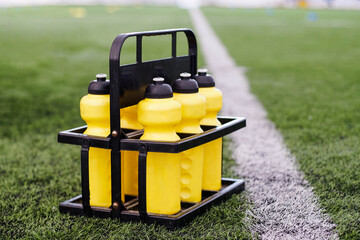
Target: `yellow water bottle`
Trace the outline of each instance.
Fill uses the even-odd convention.
[[[121,151],[121,158],[124,165],[124,193],[127,195],[138,196],[138,159],[139,151]],[[121,128],[136,130],[139,130],[143,128],[138,122],[137,117],[137,105],[133,105],[128,107],[121,109],[121,125],[120,123]]]
[[[222,125],[217,118],[217,113],[221,110],[222,106],[222,94],[219,89],[215,88],[215,84],[214,80],[212,76],[207,74],[207,69],[199,69],[198,74],[194,77],[198,83],[199,87],[199,93],[206,98],[206,115],[200,122],[201,125],[212,126],[217,126]],[[219,138],[208,143],[204,144],[204,154],[203,177],[203,189],[206,190],[217,191],[221,189],[221,174],[222,152],[222,138]]]
[[[172,86],[174,94],[174,99],[181,104],[181,116],[182,118],[180,123],[176,128],[177,133],[197,134],[203,132],[200,126],[200,120],[205,116],[206,110],[206,102],[204,97],[198,93],[199,89],[196,81],[190,78],[192,74],[188,73],[180,73],[180,79],[175,80]],[[202,193],[202,179],[203,171],[204,149],[203,144],[180,153],[181,173],[181,186],[180,195],[182,201],[193,202],[201,202]]]
[[[84,134],[91,136],[107,137],[110,133],[110,81],[106,80],[107,74],[97,74],[96,76],[97,80],[93,80],[89,85],[88,94],[81,99],[80,104],[80,113],[82,118],[87,124],[87,128]],[[101,148],[89,147],[89,178],[90,200],[90,206],[110,207],[111,203],[111,154],[110,150]]]
[[[144,133],[140,139],[142,140],[161,141],[173,142],[180,139],[176,133],[174,128],[181,122],[181,105],[173,99],[173,93],[170,85],[163,83],[164,78],[159,77],[153,79],[154,83],[149,85],[146,89],[145,94],[145,99],[139,102],[138,107],[138,121],[144,128]],[[146,179],[146,190],[147,211],[151,213],[166,214],[175,214],[181,210],[180,189],[180,161],[179,154],[166,153],[148,152],[147,156]]]

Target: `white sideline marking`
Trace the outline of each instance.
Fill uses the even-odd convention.
[[[221,113],[232,116],[245,116],[247,120],[247,127],[231,135],[236,147],[234,154],[239,166],[237,170],[238,174],[246,179],[246,188],[254,207],[248,212],[248,216],[252,216],[254,220],[250,227],[253,233],[258,233],[261,239],[339,239],[334,231],[335,225],[331,223],[329,217],[325,215],[319,207],[311,188],[298,169],[296,161],[285,145],[282,137],[272,122],[268,120],[266,111],[262,105],[250,91],[249,85],[244,73],[244,69],[239,68],[229,55],[226,49],[213,31],[199,9],[191,9],[190,13],[207,65],[216,81],[216,85],[224,94],[223,99],[224,105]]]

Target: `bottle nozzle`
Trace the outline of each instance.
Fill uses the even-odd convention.
[[[164,82],[164,78],[162,77],[157,77],[153,78],[154,83],[157,84],[162,84]]]
[[[205,68],[201,68],[203,69],[198,69],[198,73],[199,75],[204,76],[207,74],[208,70]]]
[[[181,79],[190,79],[191,75],[190,73],[185,72],[180,74]]]
[[[104,73],[100,73],[96,75],[97,81],[106,81],[107,76],[108,75]]]

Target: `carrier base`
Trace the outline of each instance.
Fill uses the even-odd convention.
[[[141,221],[150,224],[154,223],[163,225],[170,229],[185,225],[190,222],[191,219],[206,211],[210,207],[215,204],[218,204],[222,201],[228,198],[235,193],[239,193],[245,190],[245,181],[240,179],[222,178],[222,188],[218,191],[210,191],[202,190],[202,201],[198,203],[181,202],[181,211],[173,215],[167,215],[148,213],[145,217],[140,215],[138,209],[138,198],[136,197],[126,196],[124,205],[126,210],[121,211],[120,217],[121,221]],[[84,212],[81,195],[80,195],[69,200],[65,201],[60,204],[60,213],[68,213],[71,215],[80,215],[93,216],[103,218],[113,218],[112,213],[112,208],[98,207],[91,206],[89,213]]]

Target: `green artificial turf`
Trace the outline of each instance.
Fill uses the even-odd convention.
[[[108,55],[112,41],[118,33],[181,27],[192,27],[187,11],[174,8],[133,7],[125,8],[108,8],[101,6],[82,9],[71,7],[41,7],[0,9],[0,173],[0,239],[24,238],[29,239],[106,239],[111,238],[142,239],[199,238],[203,237],[224,239],[228,238],[247,239],[252,236],[246,228],[245,212],[250,206],[244,194],[233,195],[231,199],[200,216],[183,228],[171,231],[159,226],[136,223],[123,223],[118,220],[77,217],[59,213],[58,204],[81,193],[80,166],[80,147],[57,143],[57,132],[83,125],[79,111],[79,103],[82,96],[86,95],[89,82],[95,78],[95,74],[108,71]],[[146,56],[150,59],[170,55],[170,49],[165,51],[164,46],[171,46],[160,38],[154,42],[148,42]],[[134,43],[130,41],[125,47],[121,61],[126,64],[134,61]],[[230,167],[235,165],[228,148],[224,157],[224,176],[230,177],[235,176]],[[72,14],[81,14],[85,12],[84,18],[74,18]],[[203,62],[201,57],[199,67]]]
[[[247,67],[252,90],[259,98],[269,113],[269,117],[281,131],[289,148],[296,157],[307,178],[313,186],[322,206],[337,225],[337,231],[342,239],[360,239],[360,106],[360,11],[322,10],[284,10],[270,9],[260,10],[218,9],[208,8],[203,11],[238,64]]]

